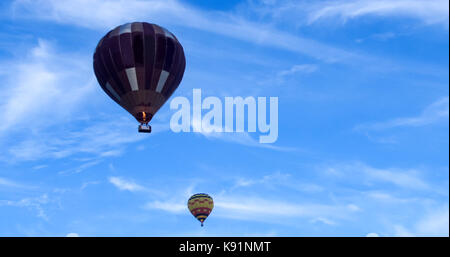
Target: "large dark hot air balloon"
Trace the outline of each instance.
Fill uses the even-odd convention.
[[[199,193],[191,196],[188,201],[188,208],[192,215],[196,218],[201,222],[201,226],[203,226],[203,222],[204,222],[211,212],[214,206],[213,200],[212,197],[207,194],[203,193]]]
[[[119,26],[107,33],[99,42],[94,53],[94,71],[100,85],[107,95],[136,118],[140,124],[139,132],[151,132],[151,128],[148,124],[155,114],[173,93],[181,82],[185,68],[185,56],[182,46],[174,35],[164,28],[157,25],[144,22],[134,22]]]

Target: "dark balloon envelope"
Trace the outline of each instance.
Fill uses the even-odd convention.
[[[134,22],[119,26],[107,33],[99,42],[94,53],[94,71],[100,85],[107,95],[131,114],[141,123],[140,132],[149,132],[148,122],[152,119],[155,114],[179,86],[185,70],[185,57],[182,45],[174,35],[164,28],[157,25],[144,22]]]

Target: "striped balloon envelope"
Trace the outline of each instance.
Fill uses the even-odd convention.
[[[134,22],[121,25],[108,32],[98,43],[93,58],[94,72],[101,87],[107,95],[137,119],[140,124],[140,132],[151,132],[144,128],[151,129],[147,124],[178,87],[183,77],[186,62],[183,47],[175,36],[166,29],[157,25],[144,22]]]
[[[212,197],[207,194],[203,193],[199,193],[191,196],[188,201],[188,208],[192,215],[196,218],[201,222],[201,226],[203,226],[203,223],[207,217],[208,217],[212,210],[214,206],[214,203]]]

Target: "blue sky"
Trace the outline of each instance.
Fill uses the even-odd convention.
[[[403,0],[395,1],[344,0],[330,1],[253,0],[241,1],[45,0],[19,0],[0,2],[0,236],[367,236],[449,236],[449,24],[448,1]],[[166,104],[152,121],[153,134],[138,134],[135,119],[108,98],[97,83],[92,68],[92,55],[98,40],[113,27],[131,21],[146,21],[164,26],[176,35],[184,47],[187,63],[184,79],[174,96],[192,97],[192,88],[201,88],[203,96],[275,96],[279,98],[279,138],[271,147],[258,143],[258,133],[236,133],[211,136],[200,133],[173,133],[169,128],[169,120],[174,111]],[[202,229],[187,210],[186,203],[190,194],[205,191],[215,199],[215,208]]]

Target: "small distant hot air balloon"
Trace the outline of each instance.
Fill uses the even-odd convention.
[[[182,45],[173,34],[164,28],[157,25],[144,22],[134,22],[119,26],[107,33],[98,43],[93,58],[94,71],[100,85],[107,95],[136,118],[139,123],[139,132],[151,133],[151,128],[148,124],[155,114],[173,93],[181,82],[185,68],[185,57]]]
[[[196,218],[201,222],[201,226],[203,226],[203,223],[207,217],[208,217],[212,210],[214,206],[214,205],[212,197],[207,194],[203,193],[199,193],[191,196],[188,201],[188,206],[189,210],[195,218]]]

